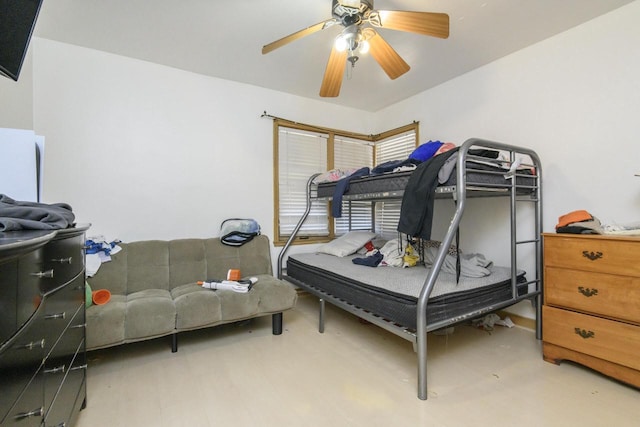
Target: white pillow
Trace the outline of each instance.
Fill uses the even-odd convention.
[[[368,242],[377,236],[375,233],[368,231],[351,231],[330,242],[324,244],[318,248],[317,252],[324,253],[340,257],[343,257],[354,253]]]

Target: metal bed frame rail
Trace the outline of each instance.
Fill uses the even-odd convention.
[[[286,253],[309,214],[314,197],[312,194],[314,186],[313,181],[320,173],[312,175],[307,182],[307,202],[305,211],[292,233],[280,252],[277,266],[278,278],[286,280],[318,297],[320,301],[319,331],[324,331],[324,303],[327,301],[380,327],[412,342],[417,353],[418,363],[418,399],[427,400],[427,333],[466,320],[509,306],[526,299],[531,299],[535,307],[536,319],[536,339],[541,339],[542,271],[542,244],[540,236],[542,229],[542,173],[540,159],[533,150],[497,142],[475,138],[470,138],[459,149],[456,168],[457,185],[444,188],[438,187],[437,191],[440,198],[445,194],[451,195],[456,201],[456,208],[447,231],[431,269],[429,269],[419,296],[417,306],[417,329],[413,331],[394,323],[312,286],[283,275],[283,262]],[[478,196],[488,197],[495,196],[510,196],[510,238],[512,299],[442,321],[427,325],[428,299],[436,283],[437,277],[446,257],[448,249],[452,244],[465,210],[468,190],[471,198],[475,192]],[[508,153],[510,165],[516,163],[518,156],[527,155],[533,163],[520,165],[530,167],[536,172],[532,175],[519,174],[516,170],[508,187],[494,188],[490,185],[466,182],[467,160],[474,157],[468,151],[473,147],[486,148]],[[517,255],[518,247],[524,244],[531,244],[535,246],[535,278],[525,283],[535,285],[535,290],[519,296],[517,289]],[[534,239],[517,240],[517,201],[528,201],[534,203]],[[517,184],[517,177],[533,178],[534,185]],[[528,197],[519,197],[519,189],[525,189]],[[403,197],[399,192],[391,197]],[[357,200],[363,200],[361,196]]]

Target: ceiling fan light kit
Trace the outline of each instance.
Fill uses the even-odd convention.
[[[328,60],[320,90],[320,97],[338,97],[347,61],[354,67],[359,58],[358,54],[369,53],[391,79],[395,79],[408,71],[410,67],[373,27],[413,33],[447,39],[449,35],[449,15],[442,13],[378,10],[373,9],[373,0],[332,0],[332,18],[323,21],[263,46],[262,53],[266,54],[291,42],[338,24],[343,26],[344,30],[336,37]]]

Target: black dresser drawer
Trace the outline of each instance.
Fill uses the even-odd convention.
[[[53,274],[52,280],[48,280],[43,283],[45,287],[44,291],[46,292],[71,280],[81,272],[84,271],[84,235],[80,235],[53,240],[43,248],[44,271],[48,272],[52,270]]]
[[[72,426],[86,398],[85,309],[84,238],[88,225],[53,231],[31,231],[0,232],[0,426]]]
[[[0,393],[0,418],[4,417],[14,403],[17,396],[21,394],[26,387],[33,379],[35,374],[41,366],[44,356],[45,339],[43,333],[43,329],[39,319],[34,319],[21,330],[16,338],[0,355],[0,376],[2,387],[2,393]]]

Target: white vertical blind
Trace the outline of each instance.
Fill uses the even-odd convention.
[[[379,165],[385,162],[393,160],[400,160],[407,159],[411,153],[416,149],[416,132],[411,130],[376,142],[375,146],[376,154],[376,165]]]
[[[374,144],[372,142],[337,136],[334,137],[334,168],[345,169],[368,167],[372,169],[373,165]],[[341,235],[351,230],[373,230],[372,221],[371,202],[350,201],[342,201],[342,217],[334,219],[334,234]]]
[[[279,236],[287,236],[291,234],[306,208],[306,185],[310,176],[327,170],[327,134],[318,133],[283,127],[279,127],[279,142],[278,146],[279,160]],[[301,228],[299,235],[328,235],[327,202],[314,202],[308,218]]]
[[[377,165],[393,160],[406,160],[416,147],[416,132],[411,130],[376,142],[375,149]],[[392,200],[380,202],[376,204],[375,215],[375,232],[385,239],[391,239],[397,237],[397,225],[400,217],[401,201]]]
[[[306,184],[311,175],[328,170],[328,144],[330,137],[329,132],[315,132],[283,126],[278,126],[278,237],[285,238],[291,234],[306,208]],[[364,167],[373,167],[391,160],[404,160],[412,153],[416,146],[416,130],[410,130],[375,142],[336,135],[333,138],[333,169],[358,169]],[[374,230],[385,238],[394,238],[397,234],[396,229],[399,218],[401,201],[376,202],[374,213],[371,208],[372,203],[363,201],[343,202],[343,216],[334,220],[334,233],[339,236],[350,230]],[[314,201],[309,216],[299,232],[299,236],[329,236],[328,202]]]

